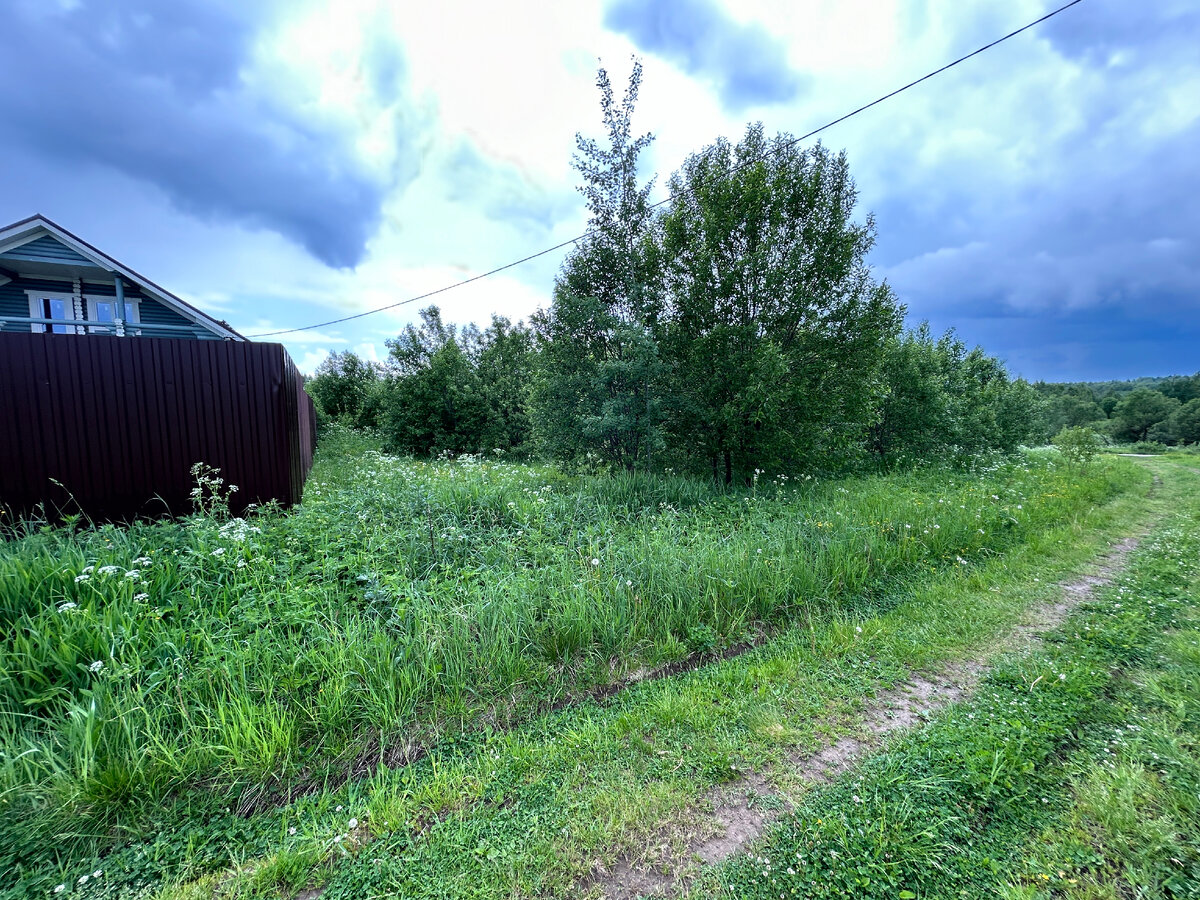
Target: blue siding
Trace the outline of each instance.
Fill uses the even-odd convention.
[[[140,301],[139,312],[141,322],[147,324],[174,325],[195,325],[192,321],[184,317],[174,310],[168,308],[156,301],[147,298]],[[127,292],[126,297],[130,297]]]
[[[28,298],[19,282],[11,282],[0,286],[0,318],[7,316],[29,316]]]
[[[22,277],[0,287],[0,317],[30,317],[30,311],[27,290],[42,290],[55,293],[72,293],[72,281],[41,278]],[[142,294],[137,287],[125,282],[125,296],[127,300],[136,300],[139,304],[139,316],[143,324],[151,324],[195,327],[193,322],[157,301]],[[111,282],[98,283],[83,281],[82,292],[85,296],[115,297],[115,285]],[[2,330],[28,332],[31,327],[27,324],[12,323],[4,326]],[[85,318],[88,312],[86,301],[84,311]],[[185,337],[183,333],[171,336]]]
[[[56,293],[72,293],[72,282],[52,279],[19,278],[0,287],[0,318],[7,316],[18,317],[30,317],[29,299],[26,290],[43,290]],[[28,332],[31,327],[27,324],[6,324],[2,330]]]
[[[107,297],[111,297],[115,296],[115,285],[111,280],[102,282],[96,282],[85,280],[82,283],[82,293],[86,295]],[[135,287],[125,282],[125,295],[127,299],[138,299],[140,295]]]
[[[94,265],[94,263],[67,246],[51,235],[43,236],[0,255],[0,260],[27,260],[70,263],[75,264]]]

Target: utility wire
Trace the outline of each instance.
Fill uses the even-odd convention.
[[[1035,20],[937,69],[790,141],[772,149],[767,155],[787,149],[896,96],[1040,24],[1083,2],[1083,0],[1070,1]],[[282,335],[325,327],[361,318],[429,298],[489,277],[579,242],[593,234],[594,230],[590,229],[582,234],[517,260],[479,274],[397,302],[362,312],[311,325],[251,335],[249,337],[258,338]],[[765,157],[759,157],[734,167],[734,172],[758,163]],[[648,206],[653,209],[671,202],[679,195],[672,195]]]

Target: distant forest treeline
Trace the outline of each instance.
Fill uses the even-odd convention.
[[[1063,427],[1086,426],[1116,441],[1125,442],[1148,441],[1170,446],[1200,443],[1200,373],[1190,376],[1144,377],[1127,381],[1060,383],[1037,382],[1034,386],[1042,401],[1040,413],[1042,435],[1055,434]]]
[[[769,137],[753,123],[738,144],[722,139],[690,156],[669,180],[670,203],[649,204],[652,183],[638,180],[638,157],[653,136],[634,136],[630,124],[642,73],[638,65],[620,102],[602,68],[597,79],[607,143],[577,136],[576,168],[590,215],[588,232],[569,253],[555,282],[551,305],[524,324],[497,317],[485,328],[449,324],[434,306],[391,341],[387,362],[375,366],[350,353],[334,354],[321,365],[308,388],[326,416],[381,431],[390,450],[415,455],[503,452],[597,470],[669,469],[705,475],[727,484],[751,482],[759,473],[837,472],[1013,449],[1024,441],[1049,439],[1062,424],[1108,420],[1090,407],[1061,414],[1054,388],[1012,379],[1000,361],[949,333],[936,338],[926,326],[904,330],[905,310],[886,283],[876,281],[865,259],[875,240],[875,220],[853,218],[857,195],[846,158],[819,145],[803,149],[788,133]]]

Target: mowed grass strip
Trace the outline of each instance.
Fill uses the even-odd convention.
[[[388,894],[417,897],[576,896],[597,862],[609,865],[619,856],[637,857],[663,839],[681,842],[709,827],[695,804],[708,790],[751,769],[769,770],[796,748],[816,748],[840,733],[857,730],[858,715],[874,693],[892,686],[911,672],[977,652],[1031,604],[1056,598],[1054,582],[1146,517],[1149,503],[1131,491],[1114,502],[1082,511],[1069,523],[1033,536],[1006,554],[913,577],[853,598],[841,611],[795,624],[755,651],[677,678],[635,685],[604,706],[589,703],[540,718],[512,731],[466,734],[413,765],[367,778],[248,821],[215,810],[177,835],[156,838],[157,859],[142,841],[102,861],[78,862],[37,879],[49,889],[90,865],[104,868],[111,887],[142,879],[175,883],[162,896],[285,896],[312,885],[324,885],[328,897]],[[205,836],[190,843],[192,854],[168,848],[193,830]],[[228,821],[242,840],[206,840]]]
[[[700,896],[760,898],[797,897],[909,898],[998,896],[1036,900],[1053,897],[1200,897],[1200,794],[1199,620],[1196,605],[1200,582],[1200,479],[1177,471],[1179,510],[1143,542],[1123,577],[1073,614],[1040,651],[1015,657],[992,671],[974,696],[829,787],[813,791],[796,811],[751,850],[710,874]]]

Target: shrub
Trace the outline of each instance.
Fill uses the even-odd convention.
[[[1085,426],[1064,427],[1052,441],[1070,465],[1077,468],[1084,468],[1090,463],[1102,444],[1102,438],[1093,430]]]

